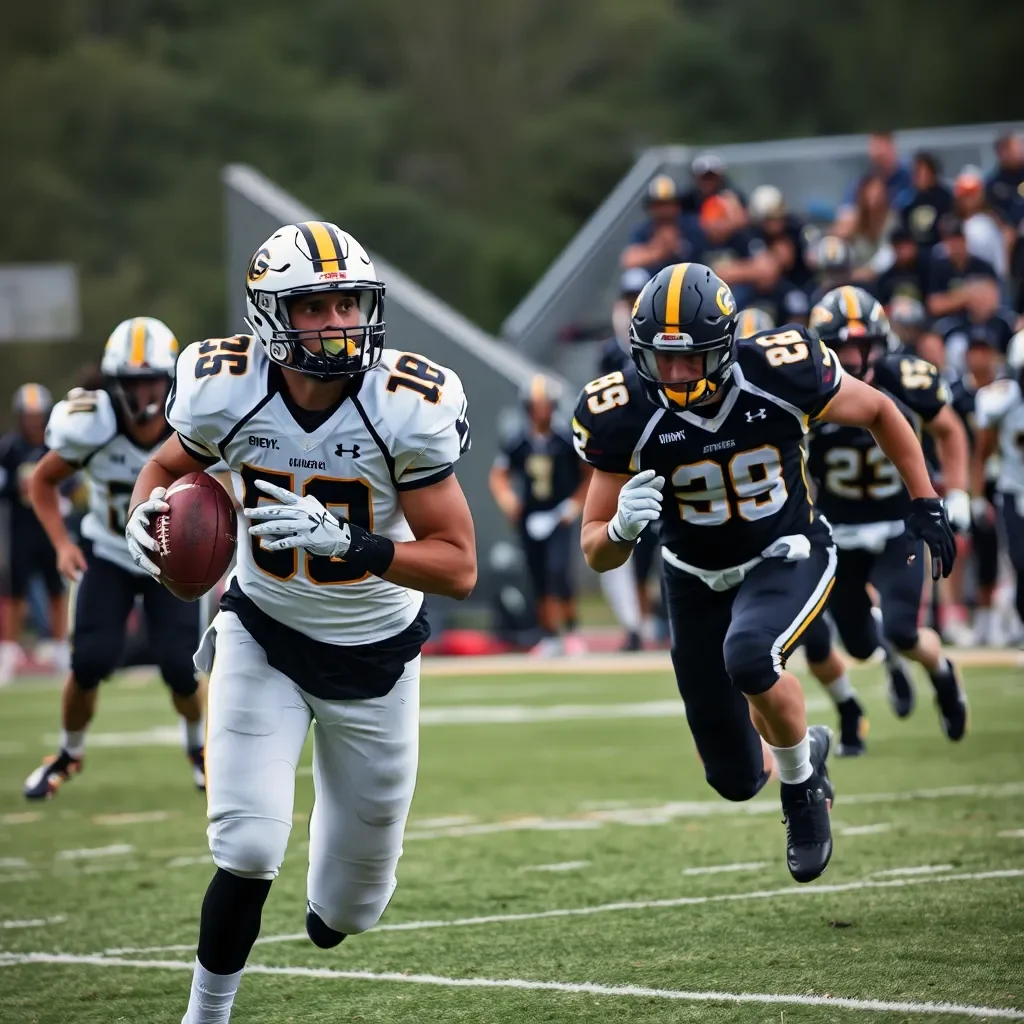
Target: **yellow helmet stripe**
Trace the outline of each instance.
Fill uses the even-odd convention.
[[[142,366],[146,361],[146,344],[148,336],[147,326],[144,318],[137,317],[132,320],[130,328],[130,342],[129,365],[136,368]]]
[[[546,382],[543,374],[535,374],[531,380],[530,391],[531,402],[542,401],[546,396]]]
[[[341,270],[340,256],[335,238],[332,233],[322,221],[301,222],[297,225],[307,242],[314,264],[314,270],[318,272],[336,272]]]
[[[681,263],[674,267],[669,281],[666,298],[664,326],[680,328],[680,311],[681,299],[684,277],[691,263]]]
[[[855,290],[852,286],[844,286],[841,290],[841,296],[844,313],[848,320],[856,320],[862,317],[862,313],[859,300]]]
[[[24,384],[23,397],[23,402],[26,412],[37,412],[41,410],[42,403],[38,385],[34,383]]]

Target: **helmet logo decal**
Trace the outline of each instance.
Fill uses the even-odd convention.
[[[281,363],[287,363],[291,361],[291,349],[287,344],[277,341],[270,342],[269,351],[270,357],[275,361]]]
[[[254,283],[262,279],[270,269],[270,251],[266,248],[262,248],[255,253],[250,263],[247,276],[249,282]]]
[[[825,307],[821,305],[816,305],[811,312],[809,320],[809,326],[813,328],[829,323],[833,318],[833,314]]]
[[[731,291],[728,286],[724,285],[718,289],[716,296],[716,302],[720,311],[726,316],[732,316],[736,311],[736,303]]]

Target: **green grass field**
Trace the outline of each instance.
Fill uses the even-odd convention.
[[[1024,1017],[1024,675],[1019,668],[975,668],[965,672],[973,720],[969,737],[955,748],[941,736],[925,683],[913,718],[893,720],[874,667],[853,675],[872,715],[867,758],[833,762],[835,855],[822,881],[796,887],[784,866],[784,836],[775,789],[744,806],[722,802],[704,783],[670,675],[662,668],[600,672],[579,664],[425,678],[420,779],[394,899],[378,929],[324,953],[303,937],[306,827],[313,785],[302,773],[290,851],[266,907],[253,973],[244,980],[233,1019],[241,1024],[303,1022],[729,1022],[733,1024],[930,1021]],[[212,872],[205,841],[204,800],[191,787],[168,699],[156,682],[126,680],[106,686],[83,773],[44,806],[29,804],[19,795],[22,779],[53,745],[59,705],[56,684],[22,683],[0,693],[0,1020],[6,1024],[178,1024],[184,1011],[202,896]],[[811,720],[833,722],[820,691],[807,687]]]

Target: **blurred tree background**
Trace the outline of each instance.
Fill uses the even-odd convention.
[[[1024,4],[995,0],[847,0],[843,3],[665,0],[376,0],[368,5],[336,0],[37,0],[8,8],[0,44],[1,262],[62,260],[77,263],[81,277],[84,331],[79,346],[52,346],[55,363],[94,354],[114,323],[141,312],[165,318],[184,342],[223,330],[222,231],[219,170],[226,162],[248,162],[345,227],[472,319],[493,331],[645,145],[677,141],[711,143],[994,120],[1020,116],[1016,52],[1024,29]],[[0,348],[13,375],[16,345]]]

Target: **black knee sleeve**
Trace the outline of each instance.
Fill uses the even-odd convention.
[[[172,659],[168,659],[160,662],[160,672],[164,681],[174,694],[183,697],[190,697],[198,690],[198,679],[190,653],[188,658],[183,658],[179,655]]]
[[[726,670],[734,685],[745,694],[759,694],[767,691],[779,679],[771,656],[774,638],[763,630],[755,629],[731,629],[726,637],[723,649]]]
[[[706,781],[718,794],[727,800],[734,802],[743,802],[752,799],[764,786],[771,775],[762,769],[759,774],[742,774],[733,770],[724,770],[720,767],[713,768],[706,766],[705,773]]]
[[[119,651],[104,647],[99,637],[75,638],[72,645],[71,660],[71,671],[77,685],[84,691],[89,691],[98,687],[100,683],[111,675],[117,666]]]
[[[336,947],[346,938],[346,934],[335,930],[326,925],[311,907],[307,907],[306,922],[306,931],[311,941],[318,947],[322,949],[328,949]]]
[[[210,972],[221,975],[234,974],[243,968],[260,930],[262,909],[271,887],[271,880],[245,878],[234,875],[222,869],[218,869],[209,886],[203,903],[197,956],[200,964]]]

